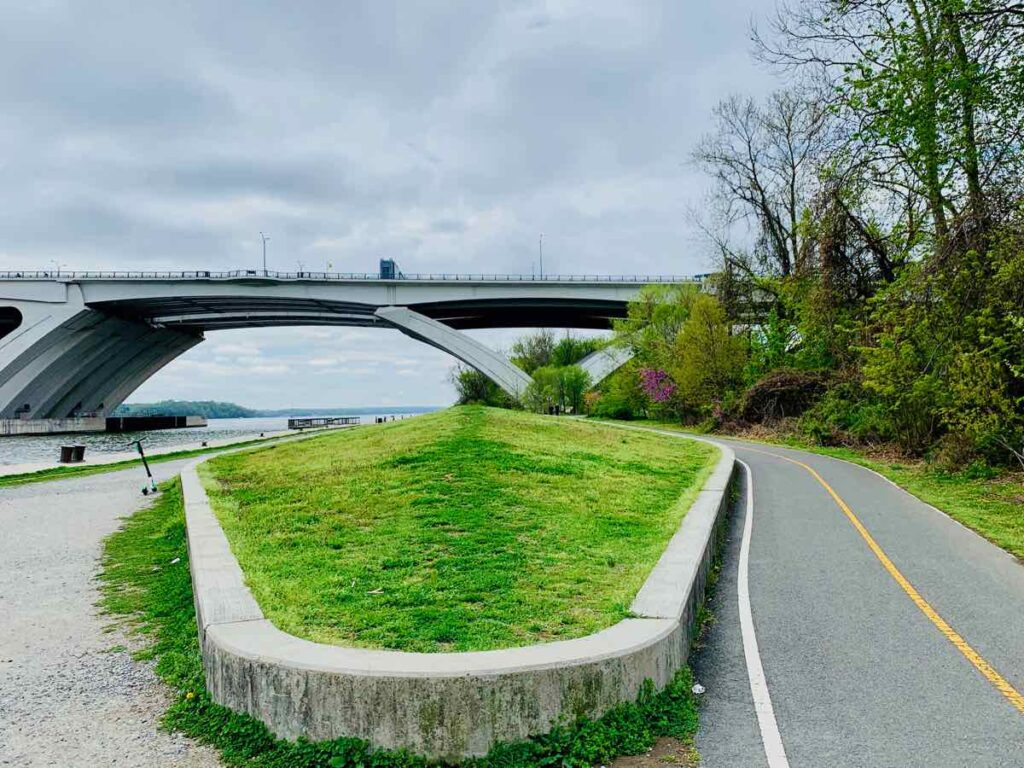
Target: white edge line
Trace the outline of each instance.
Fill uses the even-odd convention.
[[[746,664],[752,697],[767,761],[769,768],[790,768],[778,727],[760,656],[753,622],[749,591],[748,570],[753,518],[753,479],[750,467],[737,457],[736,461],[744,467],[747,483],[745,518],[738,568],[737,591],[741,633]]]

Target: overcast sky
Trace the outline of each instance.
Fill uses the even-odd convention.
[[[36,0],[0,3],[0,269],[64,265],[68,268],[225,269],[255,266],[260,258],[259,230],[267,231],[270,268],[375,271],[380,257],[396,258],[404,271],[530,272],[543,231],[546,272],[695,273],[707,268],[707,253],[687,223],[685,211],[701,199],[706,183],[688,163],[689,150],[708,126],[712,105],[730,93],[763,94],[777,85],[749,56],[748,23],[770,12],[775,0],[514,2],[190,2],[162,3]],[[454,360],[395,332],[358,329],[296,328],[216,332],[145,384],[131,399],[225,399],[256,407],[445,404],[454,396],[445,377]],[[489,343],[505,347],[516,332],[479,331]]]

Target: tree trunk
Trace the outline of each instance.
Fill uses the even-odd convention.
[[[907,0],[907,7],[913,20],[918,52],[921,57],[923,98],[923,104],[917,115],[915,130],[920,145],[924,167],[920,172],[926,188],[926,194],[933,219],[937,241],[940,249],[948,239],[948,227],[940,171],[938,131],[938,106],[936,60],[936,48],[915,0]]]
[[[973,91],[976,81],[973,65],[968,55],[959,23],[947,4],[942,11],[942,20],[953,51],[953,56],[960,82],[959,88],[962,128],[963,156],[963,165],[968,186],[969,206],[975,223],[982,223],[986,217],[986,204],[980,179],[979,156],[976,134],[976,108]]]

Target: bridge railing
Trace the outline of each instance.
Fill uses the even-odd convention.
[[[161,280],[202,279],[219,280],[242,279],[348,281],[382,281],[393,282],[430,281],[497,282],[597,282],[640,283],[681,283],[700,282],[704,276],[654,275],[600,275],[596,274],[558,275],[445,273],[426,273],[406,274],[390,279],[381,278],[378,273],[337,273],[306,271],[288,272],[253,270],[208,271],[204,270],[160,271],[116,271],[13,270],[0,273],[0,280]]]

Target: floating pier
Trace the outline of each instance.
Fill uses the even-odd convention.
[[[324,427],[360,425],[361,421],[360,416],[349,416],[345,417],[301,417],[288,419],[288,429],[294,429],[320,428]]]

